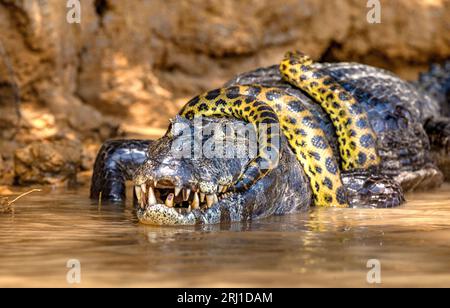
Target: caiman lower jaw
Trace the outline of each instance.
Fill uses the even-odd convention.
[[[227,191],[229,187],[217,185],[214,189],[215,193],[211,193],[207,194],[200,191],[199,187],[191,185],[174,185],[172,181],[165,180],[163,181],[149,181],[145,184],[135,186],[135,191],[140,209],[138,211],[138,217],[141,223],[155,225],[191,225],[196,223],[200,219],[214,212],[213,208],[222,200],[232,197],[234,193]],[[187,186],[191,188],[182,188]]]
[[[186,208],[180,208],[168,207],[164,204],[157,204],[143,208],[140,208],[137,213],[137,217],[141,223],[146,225],[163,226],[190,225],[197,225],[216,224],[220,222],[221,212],[221,200],[210,208],[204,207],[201,209],[190,210]]]

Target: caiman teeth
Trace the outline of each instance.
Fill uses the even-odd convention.
[[[135,194],[137,198],[139,204],[140,202],[141,204],[142,197],[141,195],[142,191],[140,186],[135,186]]]
[[[217,195],[207,195],[206,198],[206,200],[208,208],[211,208],[213,206],[217,199]]]
[[[152,187],[149,188],[148,199],[148,204],[151,206],[157,204],[157,200],[153,189]]]
[[[193,203],[192,201],[191,206],[193,210],[201,208],[200,207],[200,202],[198,193],[195,193],[194,196]]]
[[[174,194],[169,194],[165,202],[165,205],[170,208],[172,208],[174,205],[174,196],[175,198]]]
[[[143,209],[151,207],[163,203],[166,207],[175,209],[180,213],[186,212],[189,213],[196,210],[206,210],[211,208],[222,199],[230,197],[232,192],[227,192],[230,186],[220,185],[215,186],[216,192],[201,191],[201,188],[191,183],[185,185],[190,188],[183,188],[183,185],[174,185],[169,181],[150,180],[146,183],[141,185],[135,185],[134,189],[139,206]]]
[[[183,201],[188,201],[191,193],[191,190],[189,189],[184,189],[183,192]]]
[[[178,197],[182,189],[181,187],[175,187],[175,196]]]
[[[147,193],[147,185],[146,184],[142,184],[141,187],[141,189],[143,193]]]

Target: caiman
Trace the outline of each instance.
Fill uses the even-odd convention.
[[[106,142],[99,152],[94,169],[91,187],[91,198],[120,204],[126,200],[126,181],[134,181],[134,198],[140,223],[156,225],[190,225],[248,221],[307,210],[312,206],[322,207],[387,208],[399,206],[404,203],[404,191],[438,188],[446,178],[450,179],[449,157],[450,141],[450,60],[441,65],[434,65],[415,82],[408,82],[385,70],[357,63],[316,63],[300,52],[289,52],[279,65],[260,69],[239,75],[222,88],[207,92],[190,100],[171,122],[167,133],[159,140],[115,140]],[[208,149],[215,155],[205,155],[204,149]],[[256,143],[255,149],[249,146]]]

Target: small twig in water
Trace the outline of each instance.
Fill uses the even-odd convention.
[[[8,197],[0,199],[0,203],[1,211],[4,213],[10,213],[14,211],[14,204],[19,200],[25,197],[26,196],[36,192],[40,192],[43,190],[37,189],[33,189],[33,190],[26,192],[20,195],[14,199],[15,200],[9,201]]]

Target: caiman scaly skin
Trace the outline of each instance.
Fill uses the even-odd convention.
[[[111,187],[123,185],[124,180],[132,180],[130,173],[135,172],[134,182],[138,185],[143,184],[147,194],[142,194],[142,189],[137,190],[146,200],[150,190],[157,195],[155,204],[149,204],[138,210],[138,217],[142,223],[167,225],[182,224],[204,224],[257,219],[276,214],[284,214],[307,208],[314,203],[316,195],[311,188],[308,171],[298,160],[287,137],[281,136],[279,164],[245,190],[237,191],[222,185],[224,177],[236,184],[247,169],[252,160],[198,159],[178,159],[171,154],[172,145],[184,137],[169,134],[149,145],[142,143],[139,152],[145,152],[148,146],[146,161],[141,164],[129,164],[120,162],[121,168],[114,167],[112,175],[119,180],[114,181],[108,177],[109,167],[101,161],[114,161],[107,153],[116,153],[115,148],[127,149],[127,143],[107,144],[100,154],[94,172],[94,178],[105,179],[93,181],[91,198],[97,199],[100,192],[115,191]],[[311,65],[318,73],[332,78],[355,99],[367,118],[376,138],[376,148],[380,161],[380,173],[368,170],[342,170],[342,182],[346,189],[348,204],[353,207],[392,207],[403,203],[403,195],[399,183],[407,190],[440,186],[443,174],[434,166],[430,153],[430,139],[426,132],[435,132],[450,122],[441,111],[448,102],[435,97],[448,97],[448,87],[432,87],[436,91],[431,95],[426,92],[431,87],[409,83],[386,71],[359,64],[345,63],[323,64],[315,63]],[[313,96],[284,80],[277,65],[243,74],[227,84],[224,88],[250,88],[256,86],[273,89],[282,95],[298,101],[304,109],[310,112],[330,147],[337,162],[345,166],[341,152],[342,140],[338,139],[335,124]],[[186,198],[183,210],[175,210],[172,193],[180,189],[185,193],[175,204],[182,204]],[[239,120],[213,118],[204,119],[209,126],[221,122],[239,123]],[[437,83],[446,83],[450,74],[444,66]],[[191,121],[177,117],[174,121],[192,125]],[[102,194],[103,200],[109,200],[108,193]],[[246,121],[250,118],[233,116]],[[441,132],[445,139],[449,132]],[[139,141],[134,141],[133,146],[139,145]],[[192,205],[190,213],[187,205]],[[262,105],[268,100],[261,100]],[[167,197],[166,206],[163,200]]]

